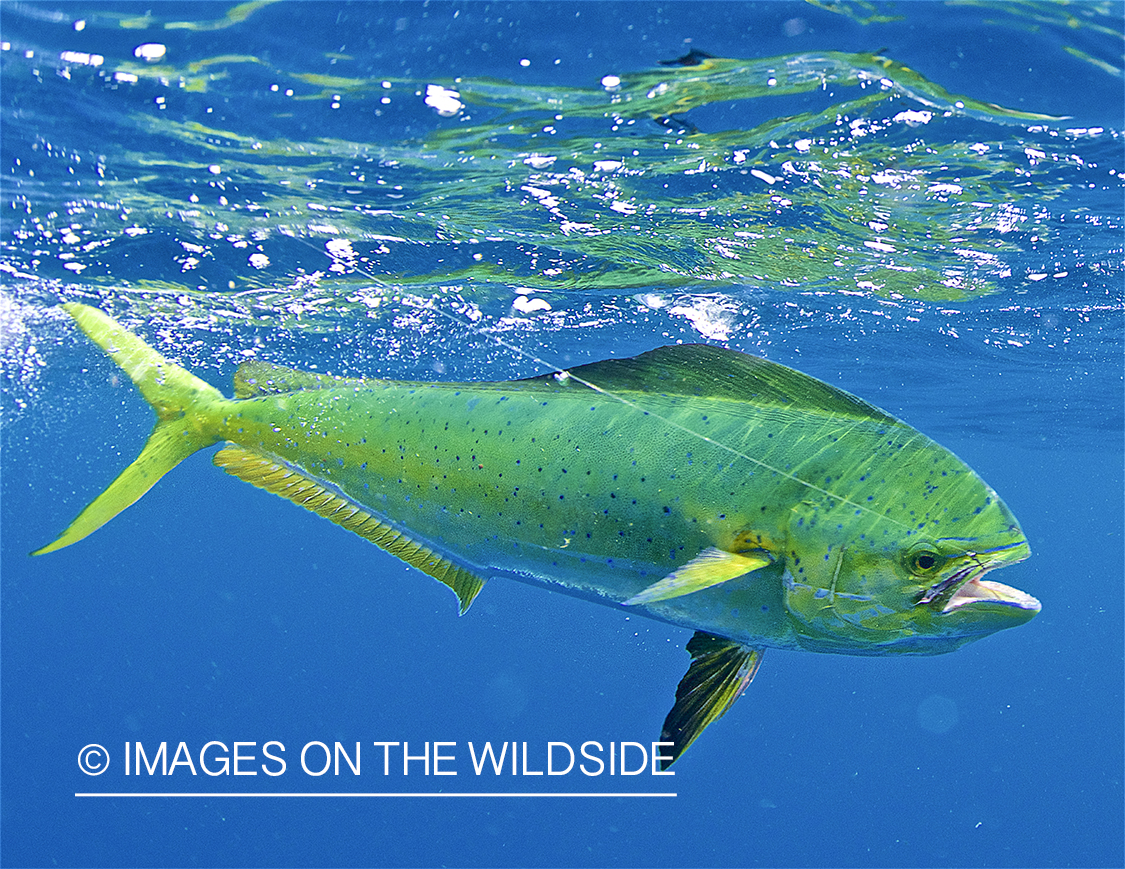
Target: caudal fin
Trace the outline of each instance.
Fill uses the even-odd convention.
[[[62,305],[86,335],[112,358],[129,377],[156,412],[158,419],[142,452],[95,500],[90,503],[55,541],[31,554],[40,555],[66,547],[88,536],[140,498],[165,474],[193,453],[216,442],[218,438],[201,429],[190,412],[193,405],[223,399],[218,390],[165,358],[100,310],[76,303]]]

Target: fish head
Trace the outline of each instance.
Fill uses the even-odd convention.
[[[979,505],[956,522],[956,537],[933,532],[931,523],[910,527],[878,518],[852,523],[852,533],[826,534],[823,528],[848,529],[847,522],[834,522],[829,514],[820,516],[821,521],[804,522],[791,541],[791,553],[784,578],[787,613],[804,648],[852,654],[939,654],[1003,629],[1026,623],[1040,611],[1040,602],[1027,593],[984,577],[993,570],[1027,559],[1031,547],[1014,516],[994,492],[976,479],[988,491],[975,502]]]

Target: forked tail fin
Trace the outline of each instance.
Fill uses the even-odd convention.
[[[204,429],[189,411],[193,405],[223,399],[218,390],[165,358],[100,310],[76,303],[62,305],[87,336],[100,347],[122,368],[156,412],[158,419],[140,455],[96,498],[89,504],[54,542],[32,553],[38,555],[64,548],[88,536],[140,498],[165,474],[193,453],[216,442],[218,438]]]

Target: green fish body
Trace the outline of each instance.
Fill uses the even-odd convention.
[[[668,765],[740,695],[756,671],[766,646],[868,655],[940,653],[1035,616],[1040,603],[1022,592],[983,578],[986,571],[1027,558],[1029,547],[1015,518],[991,489],[953,454],[898,420],[843,391],[767,360],[705,345],[679,346],[530,379],[497,383],[431,383],[335,378],[250,361],[236,372],[234,400],[165,359],[97,309],[73,304],[65,306],[88,336],[121,365],[158,413],[158,422],[141,456],[40,555],[78,541],[132,503],[185,456],[214,443],[226,443],[213,460],[227,472],[312,510],[382,547],[454,589],[464,613],[487,579],[508,577],[632,610],[697,632],[687,647],[694,659],[663,729]]]

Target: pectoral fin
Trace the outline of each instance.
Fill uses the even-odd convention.
[[[628,606],[654,602],[686,595],[733,579],[768,565],[771,561],[768,554],[760,551],[743,554],[737,554],[712,547],[703,551],[695,558],[661,580],[624,602]]]
[[[675,704],[665,720],[660,741],[674,743],[671,755],[662,761],[662,769],[667,769],[711,723],[723,716],[751,682],[760,666],[764,649],[750,647],[697,630],[686,646],[693,659],[688,671],[677,687]]]

